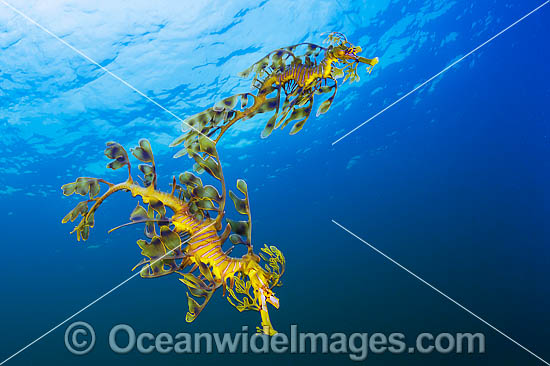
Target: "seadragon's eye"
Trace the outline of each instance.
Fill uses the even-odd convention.
[[[357,46],[358,47],[351,47],[346,49],[345,54],[349,56],[355,56],[362,51],[361,47]]]

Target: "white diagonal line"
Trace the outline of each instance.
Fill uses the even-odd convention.
[[[104,298],[140,274],[140,271],[139,271],[127,279],[123,281],[99,297],[64,320],[60,323],[43,334],[39,337],[22,348],[0,363],[0,366],[4,364],[39,341],[66,323]],[[148,265],[151,266],[155,264],[170,254],[175,250],[182,247],[180,246],[169,251],[159,258],[153,262]],[[182,243],[182,245],[186,243],[194,237],[201,233],[202,231],[215,224],[215,221],[200,230],[192,236]]]
[[[423,279],[375,247],[348,229],[333,219],[331,221],[336,225],[346,232],[365,244],[378,253],[414,277],[418,280],[432,289],[465,311],[479,320],[483,323],[509,340],[545,364],[550,366],[550,363],[549,363],[524,346],[485,320],[438,289],[434,286]]]
[[[422,83],[374,115],[333,142],[332,145],[333,146],[371,121],[412,94],[459,63],[507,31],[531,15],[539,10],[550,2],[550,0],[548,0],[507,27],[496,34],[492,37],[475,48],[462,57],[452,63],[439,72]]]
[[[191,129],[210,140],[211,142],[215,142],[200,131],[190,125],[181,118],[169,110],[135,87],[94,60],[83,52],[67,42],[45,27],[9,3],[4,0],[0,0],[1,4],[2,3],[21,16],[31,23],[35,25],[45,32],[65,45],[85,59],[116,79],[158,107],[166,112]]]

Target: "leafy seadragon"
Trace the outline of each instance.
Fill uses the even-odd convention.
[[[362,51],[361,47],[352,45],[342,33],[329,33],[326,47],[310,43],[302,43],[274,50],[238,75],[248,77],[251,73],[255,74],[251,86],[257,89],[256,94],[250,93],[237,94],[219,101],[214,106],[188,118],[183,123],[184,134],[172,142],[171,146],[177,146],[183,142],[185,147],[174,156],[178,157],[185,154],[189,146],[196,144],[201,136],[207,136],[218,142],[224,133],[237,121],[251,118],[257,114],[276,111],[268,121],[262,133],[264,138],[270,135],[274,128],[283,128],[292,121],[296,121],[289,134],[294,134],[300,131],[309,117],[312,110],[315,95],[332,92],[329,98],[321,103],[317,111],[317,116],[328,111],[335,97],[338,86],[338,79],[342,77],[344,82],[349,79],[351,82],[359,80],[357,69],[359,63],[368,64],[367,71],[371,72],[373,66],[378,63],[378,58],[369,59],[357,55]],[[304,47],[306,52],[300,54],[296,52]],[[284,95],[284,100],[281,107],[281,100]]]
[[[62,219],[63,223],[83,217],[75,229],[77,240],[87,240],[94,223],[95,212],[107,197],[118,191],[130,192],[134,197],[139,196],[146,208],[138,204],[130,216],[130,222],[112,230],[131,224],[144,223],[147,240],[136,241],[145,257],[133,269],[140,267],[140,277],[153,278],[176,273],[189,290],[187,294],[189,310],[186,315],[186,321],[193,322],[220,286],[229,302],[240,311],[251,310],[259,311],[261,315],[261,332],[271,335],[275,334],[269,318],[267,302],[278,308],[279,300],[274,296],[273,288],[281,285],[280,279],[285,269],[285,258],[276,247],[264,245],[258,256],[254,253],[251,241],[251,222],[247,184],[242,180],[237,180],[237,188],[245,197],[241,198],[231,191],[227,192],[238,213],[247,216],[245,221],[226,220],[228,224],[223,228],[226,188],[223,173],[216,146],[222,135],[237,121],[250,118],[261,113],[275,111],[262,132],[262,137],[268,137],[274,128],[283,128],[292,121],[296,121],[290,133],[295,134],[303,127],[311,112],[315,95],[333,92],[319,107],[317,115],[327,112],[336,96],[339,77],[353,81],[358,80],[357,68],[359,63],[367,64],[369,74],[379,58],[368,59],[357,55],[362,48],[354,46],[340,33],[331,33],[328,37],[328,48],[306,42],[273,51],[240,74],[244,78],[254,72],[253,85],[257,90],[256,94],[248,93],[238,94],[220,101],[210,108],[185,120],[184,125],[188,130],[170,145],[175,146],[184,143],[184,147],[174,157],[187,154],[196,161],[194,169],[197,173],[206,172],[220,182],[222,193],[211,185],[204,185],[201,179],[190,171],[179,175],[180,186],[174,176],[170,194],[157,189],[156,167],[150,144],[146,139],[139,140],[139,146],[130,151],[142,163],[138,167],[143,174],[142,185],[133,180],[127,151],[117,142],[108,142],[104,154],[112,160],[107,167],[115,170],[127,166],[129,179],[116,185],[99,178],[83,177],[62,186],[64,195],[76,193],[89,198],[80,203]],[[229,256],[234,247],[240,244],[247,246],[247,253],[240,258]],[[224,252],[222,245],[229,239],[233,246]],[[107,191],[100,196],[101,184],[107,185]],[[305,52],[300,54],[296,51],[305,47]]]
[[[222,287],[230,303],[240,311],[251,310],[259,311],[261,315],[261,327],[257,330],[270,335],[276,334],[271,324],[268,312],[267,303],[279,308],[279,300],[274,296],[273,288],[281,285],[280,279],[285,270],[285,258],[275,246],[263,246],[259,255],[254,254],[251,239],[251,222],[247,184],[242,180],[237,180],[237,188],[245,198],[238,197],[232,190],[228,193],[238,213],[247,216],[243,221],[228,220],[222,231],[226,196],[225,181],[215,144],[203,135],[188,153],[196,160],[195,172],[205,171],[221,184],[222,194],[212,185],[204,185],[201,179],[191,172],[184,172],[179,177],[180,186],[174,176],[170,194],[158,190],[155,162],[149,141],[143,139],[139,141],[139,146],[131,150],[132,154],[143,163],[138,166],[143,175],[142,185],[133,180],[128,154],[122,146],[115,142],[108,142],[104,155],[113,160],[106,167],[113,169],[128,167],[128,179],[116,185],[99,178],[81,177],[75,181],[61,186],[65,195],[76,193],[88,197],[65,216],[61,222],[73,221],[81,215],[81,220],[74,230],[78,239],[88,240],[90,230],[94,225],[94,214],[106,198],[118,191],[130,192],[134,197],[139,196],[146,206],[138,204],[131,214],[129,223],[111,230],[130,224],[145,223],[145,235],[150,240],[138,240],[137,243],[145,257],[133,269],[140,267],[140,277],[153,278],[176,273],[188,289],[188,311],[186,315],[186,322],[193,322],[218,288]],[[229,255],[235,245],[240,244],[247,246],[247,253],[239,259]],[[221,248],[228,238],[233,246],[227,250]],[[101,183],[107,186],[107,191],[99,196]]]

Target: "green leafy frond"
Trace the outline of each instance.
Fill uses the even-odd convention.
[[[90,219],[83,217],[77,226],[71,232],[71,234],[76,232],[77,236],[77,241],[80,241],[81,239],[85,241],[88,240],[90,227],[93,227],[93,215],[89,215]]]
[[[140,276],[146,278],[153,278],[163,276],[174,272],[188,265],[189,259],[181,249],[181,240],[178,234],[170,230],[168,226],[161,226],[160,232],[160,236],[154,235],[150,242],[143,240],[138,240],[137,243],[142,250],[141,254],[147,258],[140,262],[136,267],[141,265]],[[175,260],[181,260],[179,263]]]
[[[258,311],[260,310],[259,303],[258,299],[254,296],[254,291],[251,291],[252,286],[250,281],[243,279],[240,273],[234,277],[234,289],[230,288],[227,289],[229,296],[226,297],[229,303],[239,310],[239,312],[251,310]]]
[[[189,291],[187,294],[188,300],[188,311],[186,315],[186,321],[191,322],[195,320],[207,304],[215,290],[215,288],[211,281],[208,285],[200,278],[191,273],[183,273],[177,272],[184,277],[179,280],[186,285]],[[208,276],[209,269],[202,268],[201,271],[201,276],[204,276],[205,272]],[[198,302],[195,298],[203,298],[202,304]]]
[[[286,264],[285,259],[281,251],[277,247],[273,246],[268,246],[264,244],[264,247],[260,250],[265,254],[259,253],[260,256],[264,262],[268,262],[264,266],[265,270],[271,273],[270,282],[270,287],[281,286],[280,278],[284,273]]]
[[[91,199],[98,195],[100,191],[100,187],[99,180],[96,178],[79,177],[75,182],[69,183],[62,185],[63,194],[67,196],[71,195],[75,193],[79,194],[83,196],[89,194],[90,199]]]
[[[233,233],[229,237],[229,238],[233,244],[243,244],[250,245],[251,241],[251,221],[248,191],[246,183],[244,180],[239,179],[236,186],[239,191],[244,194],[244,198],[238,197],[233,191],[229,191],[229,195],[238,213],[248,216],[246,221],[238,221],[227,219]]]
[[[88,201],[81,201],[83,202],[78,203],[76,207],[71,210],[62,220],[62,223],[66,223],[70,220],[72,223],[80,214],[80,216],[84,216],[87,214],[88,210]]]
[[[147,139],[142,139],[138,141],[139,146],[132,149],[131,150],[132,154],[139,160],[145,163],[150,163],[154,161],[154,159],[150,143]]]
[[[115,142],[111,141],[106,144],[107,146],[104,153],[107,157],[114,160],[107,164],[107,167],[114,170],[118,169],[126,165],[130,165],[127,152],[121,145]]]
[[[156,184],[157,176],[155,166],[154,156],[151,147],[150,142],[146,139],[139,139],[139,146],[131,149],[132,154],[140,161],[146,163],[151,163],[149,164],[142,164],[138,165],[138,169],[144,174],[144,178],[142,178],[143,184],[147,187],[151,185],[156,188]]]

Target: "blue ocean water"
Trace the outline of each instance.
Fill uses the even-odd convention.
[[[362,56],[381,58],[370,76],[360,67],[361,82],[341,86],[331,111],[317,119],[312,116],[300,133],[289,137],[287,128],[261,140],[265,119],[257,118],[237,123],[217,146],[229,187],[239,178],[246,179],[250,192],[254,245],[277,245],[285,255],[288,267],[277,293],[282,307],[269,310],[275,329],[287,333],[293,323],[303,332],[384,333],[401,332],[412,340],[418,333],[466,332],[486,334],[485,354],[369,354],[363,364],[482,365],[538,365],[542,362],[334,224],[333,219],[544,359],[549,360],[550,291],[549,206],[549,101],[548,44],[550,6],[546,6],[338,143],[333,142],[542,3],[534,1],[347,1],[135,2],[14,1],[10,4],[183,119],[224,97],[249,90],[250,81],[236,75],[273,49],[301,42],[321,43],[328,31],[340,31],[363,50]],[[131,269],[142,257],[135,241],[142,237],[142,228],[132,227],[107,234],[108,229],[126,222],[137,201],[120,192],[99,210],[89,241],[77,243],[70,224],[62,226],[61,219],[79,200],[63,196],[59,186],[81,176],[98,176],[114,182],[125,180],[125,173],[105,169],[104,142],[114,140],[129,148],[141,138],[149,138],[156,156],[160,187],[168,191],[172,176],[193,168],[188,158],[173,159],[169,143],[181,133],[179,121],[11,9],[0,1],[0,127],[3,139],[0,190],[2,206],[3,256],[0,363],[132,275]],[[139,332],[240,332],[244,325],[253,330],[259,323],[258,313],[238,313],[218,292],[194,323],[186,323],[186,288],[176,278],[132,279],[7,362],[14,365],[125,363],[139,365],[154,362],[216,364],[352,364],[347,354],[139,354],[116,355],[108,347],[108,333],[115,324],[130,324]],[[64,330],[76,319],[94,326],[97,336],[96,347],[85,356],[74,356],[64,347]]]

